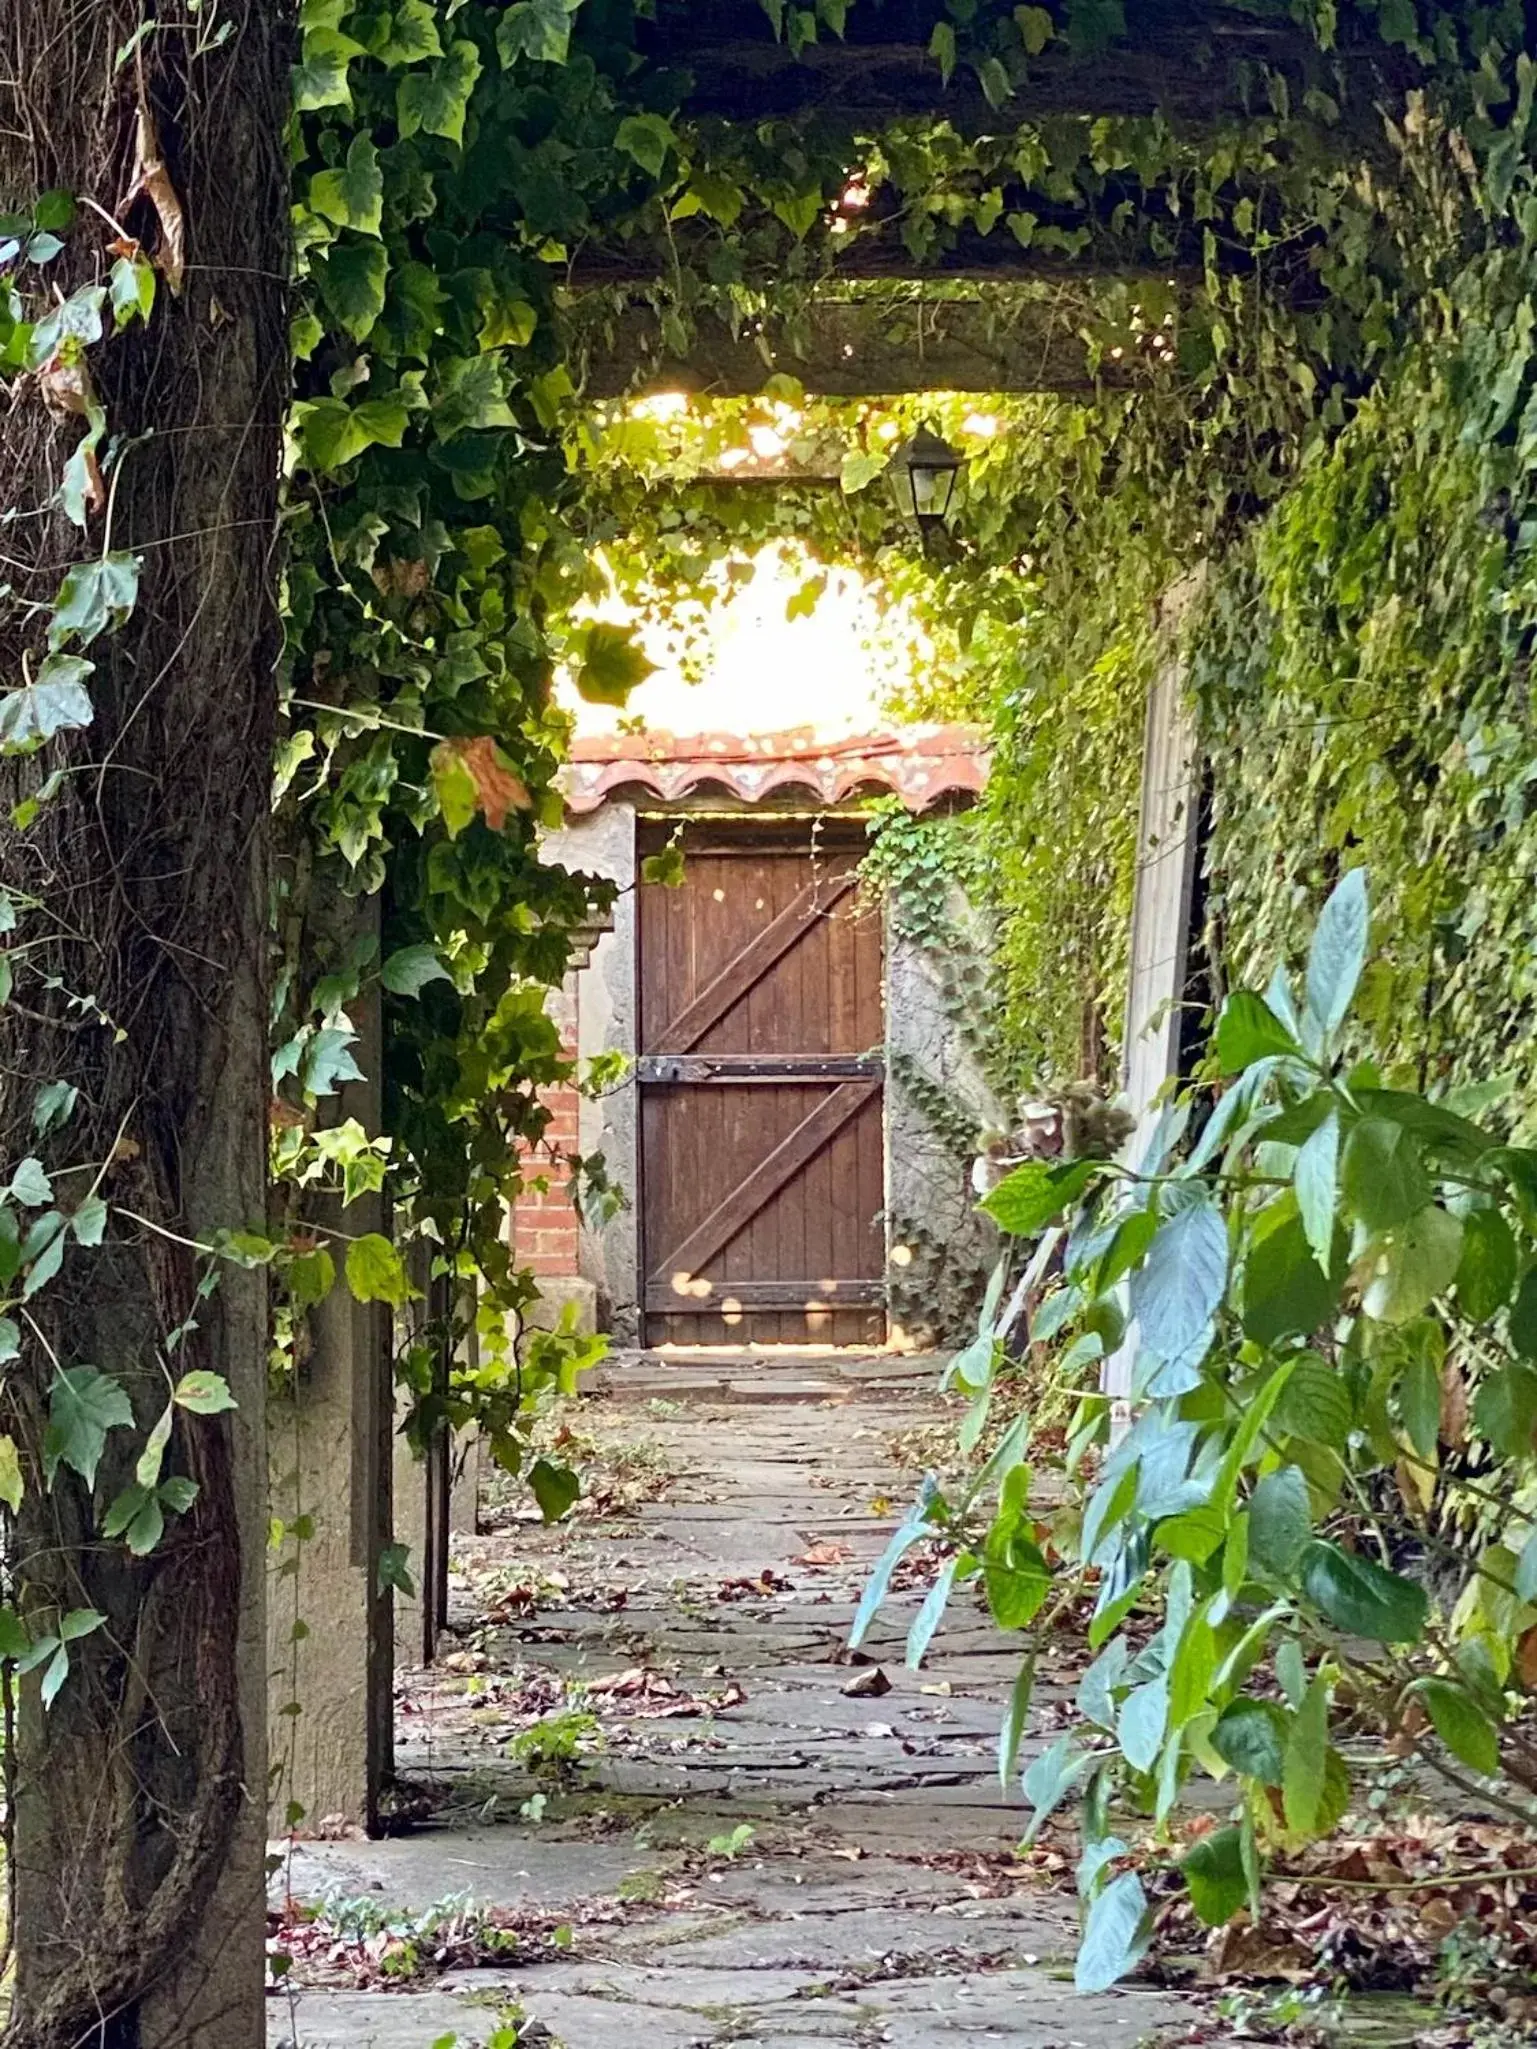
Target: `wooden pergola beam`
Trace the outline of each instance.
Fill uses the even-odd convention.
[[[961,231],[953,246],[918,259],[882,224],[853,231],[845,248],[832,251],[828,274],[834,280],[855,283],[935,278],[956,282],[1083,282],[1156,276],[1171,281],[1201,279],[1201,266],[1182,257],[1165,266],[1151,264],[1146,256],[1117,257],[1100,249],[1079,256],[1053,248],[1025,247],[1002,225],[985,237],[974,230]],[[573,288],[580,291],[650,282],[669,273],[674,256],[646,243],[585,249],[574,258],[569,275]],[[678,255],[687,263],[690,238],[677,234]],[[705,259],[695,267],[706,272]]]
[[[892,396],[943,390],[983,393],[1034,391],[1087,394],[1107,386],[1125,386],[1148,374],[1141,363],[1111,360],[1091,375],[1087,345],[1069,315],[1047,303],[1031,303],[1005,318],[983,301],[900,307],[838,301],[814,305],[800,323],[735,336],[713,316],[706,316],[690,349],[681,357],[665,346],[657,315],[634,308],[581,334],[579,307],[574,341],[577,359],[585,358],[584,395],[595,400],[664,390],[716,397],[754,395],[777,373],[791,375],[812,395],[828,397]]]
[[[1300,27],[1204,0],[1141,0],[1128,10],[1127,37],[1108,49],[1085,53],[1052,44],[1030,63],[1028,77],[999,110],[988,102],[969,68],[959,66],[946,87],[928,45],[934,25],[949,18],[935,0],[891,0],[875,15],[852,14],[846,41],[825,37],[796,55],[775,38],[758,0],[669,0],[641,43],[649,63],[689,71],[693,82],[685,104],[691,114],[738,121],[830,115],[842,123],[869,127],[919,115],[937,115],[972,133],[1065,115],[1145,116],[1160,112],[1172,121],[1214,122],[1265,107],[1259,70],[1272,67],[1299,87],[1322,70],[1318,48]],[[1413,85],[1420,74],[1411,59],[1378,43],[1362,41],[1335,54],[1361,105]]]

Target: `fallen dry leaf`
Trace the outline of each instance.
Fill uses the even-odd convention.
[[[135,162],[133,180],[118,212],[123,213],[140,197],[146,198],[154,209],[160,226],[161,242],[151,259],[173,293],[179,296],[184,284],[186,264],[186,217],[162,154],[158,132],[141,71],[140,80]]]
[[[88,368],[82,358],[71,360],[55,353],[38,372],[39,385],[45,402],[51,410],[60,415],[88,416],[96,398]]]
[[[891,1691],[891,1682],[880,1666],[872,1666],[856,1672],[843,1684],[841,1691],[846,1696],[854,1698],[879,1697]]]
[[[792,1563],[816,1569],[831,1567],[847,1562],[853,1556],[852,1547],[839,1541],[822,1541],[810,1545],[807,1550],[793,1559]]]

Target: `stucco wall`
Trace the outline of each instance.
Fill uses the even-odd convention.
[[[617,800],[547,836],[546,857],[571,869],[604,877],[619,885],[611,929],[596,939],[589,964],[577,976],[577,1051],[583,1060],[605,1050],[633,1054],[637,1046],[637,903],[636,813],[632,805]],[[624,1191],[629,1203],[599,1231],[582,1230],[579,1251],[580,1272],[596,1287],[598,1325],[623,1346],[640,1342],[638,1199],[638,1119],[636,1083],[630,1078],[598,1100],[582,1099],[578,1138],[582,1154],[602,1153],[611,1180]]]
[[[916,1346],[958,1341],[972,1331],[985,1276],[997,1253],[993,1227],[976,1214],[969,1159],[957,1140],[964,1132],[973,1144],[982,1130],[1003,1120],[945,986],[944,964],[904,932],[899,914],[887,920],[887,1209],[893,1334]],[[938,1090],[950,1108],[946,1131],[921,1099]]]

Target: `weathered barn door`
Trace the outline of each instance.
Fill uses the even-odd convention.
[[[642,884],[640,917],[641,1185],[647,1343],[878,1343],[885,1335],[883,1200],[883,953],[879,918],[859,902],[856,875],[863,833],[800,823],[782,827],[691,825],[683,838],[685,880],[680,888]]]

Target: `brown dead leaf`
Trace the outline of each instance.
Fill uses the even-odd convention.
[[[1312,1975],[1315,1966],[1301,1945],[1285,1936],[1277,1938],[1264,1930],[1237,1923],[1228,1925],[1222,1932],[1209,1956],[1204,1975],[1211,1977],[1239,1977],[1303,1983]]]
[[[282,1098],[274,1096],[269,1104],[269,1122],[275,1127],[289,1129],[302,1127],[305,1121],[303,1113]]]
[[[822,1541],[810,1545],[805,1552],[796,1556],[791,1562],[807,1567],[816,1568],[832,1567],[846,1562],[853,1556],[852,1547],[839,1541]]]
[[[1439,1433],[1441,1443],[1448,1448],[1460,1448],[1466,1441],[1469,1410],[1467,1387],[1459,1366],[1455,1360],[1449,1360],[1443,1368]]]
[[[160,226],[161,242],[151,259],[173,293],[179,296],[184,284],[186,264],[186,226],[183,208],[162,154],[157,127],[141,74],[140,82],[134,177],[119,212],[124,213],[139,197],[146,198],[154,209]]]
[[[45,402],[52,411],[60,415],[87,416],[95,402],[95,394],[89,371],[82,358],[71,360],[55,353],[38,372],[39,385]]]
[[[1517,1644],[1514,1664],[1516,1673],[1527,1692],[1537,1692],[1537,1626],[1525,1632]]]
[[[455,739],[445,743],[458,754],[475,783],[486,823],[493,831],[503,829],[510,808],[528,809],[532,801],[527,787],[512,769],[490,735],[483,734],[470,739]]]
[[[430,577],[426,560],[413,560],[405,558],[390,558],[383,562],[376,564],[372,572],[373,580],[383,595],[414,597],[424,594],[429,587]]]

